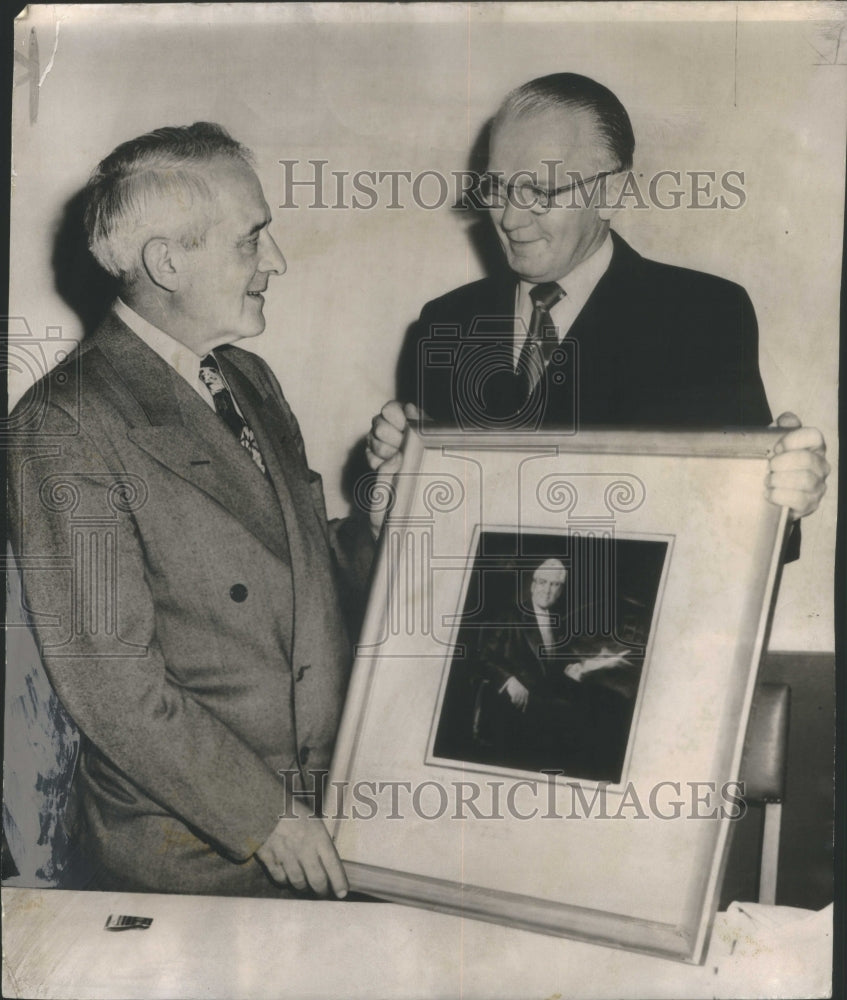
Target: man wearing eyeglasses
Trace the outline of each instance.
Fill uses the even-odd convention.
[[[628,114],[613,92],[587,77],[563,72],[534,80],[510,92],[491,123],[488,169],[480,189],[509,269],[461,287],[425,305],[400,361],[399,401],[390,401],[375,418],[368,440],[368,463],[386,473],[396,467],[407,418],[425,416],[438,424],[476,430],[578,429],[601,426],[704,429],[769,425],[771,416],[758,368],[756,317],[746,290],[729,280],[645,259],[610,229],[610,217],[631,169],[635,142]],[[795,520],[818,507],[829,471],[822,434],[786,412],[776,421],[787,433],[776,446],[766,486],[771,501],[789,507]]]

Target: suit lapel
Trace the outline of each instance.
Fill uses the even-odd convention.
[[[584,348],[591,348],[592,342],[597,343],[600,350],[605,351],[608,341],[620,329],[620,320],[632,307],[631,285],[637,284],[636,272],[642,258],[616,233],[612,231],[613,252],[609,267],[594,289],[573,324],[567,335],[581,341]]]
[[[546,677],[547,672],[545,663],[540,654],[543,646],[543,640],[535,614],[529,611],[522,612],[523,625],[521,632],[523,638],[536,669],[542,677]]]
[[[112,387],[128,421],[127,436],[162,466],[208,495],[240,522],[272,552],[285,560],[288,554],[285,531],[272,490],[247,453],[213,411],[173,369],[115,316],[109,318],[94,337],[91,346],[99,348],[122,385]]]
[[[466,375],[457,391],[471,390],[480,392],[481,400],[471,405],[473,412],[482,411],[497,427],[499,421],[509,420],[523,405],[524,381],[515,377],[513,362],[514,331],[516,322],[515,311],[516,279],[511,275],[499,275],[490,278],[481,286],[465,322],[465,341],[461,350],[461,368]]]
[[[623,399],[632,393],[627,366],[622,363],[622,349],[628,345],[621,339],[630,328],[629,316],[635,299],[632,289],[638,284],[637,273],[641,257],[624,241],[612,231],[613,253],[609,267],[596,286],[568,332],[566,339],[576,341],[576,403],[566,399],[564,392],[551,385],[548,377],[547,385],[554,411],[561,419],[564,415],[562,407],[575,407],[576,428],[617,422]]]
[[[484,336],[488,340],[498,340],[511,351],[514,339],[515,312],[517,281],[513,275],[504,274],[490,277],[479,290],[478,294],[466,319],[466,335]]]
[[[311,512],[317,522],[314,504],[306,475],[291,474],[297,467],[304,464],[292,432],[272,394],[262,395],[238,364],[237,355],[221,352],[219,358],[222,370],[241,408],[245,418],[253,430],[266,463],[272,484],[291,534],[291,527],[298,516],[302,520],[306,512]],[[321,523],[321,534],[325,532],[325,525]]]

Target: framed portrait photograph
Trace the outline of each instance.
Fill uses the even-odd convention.
[[[354,888],[384,897],[541,932],[580,938],[696,963],[702,960],[717,900],[730,827],[744,809],[739,769],[750,707],[776,589],[787,516],[763,498],[761,485],[774,431],[704,434],[583,431],[577,438],[546,433],[494,435],[409,430],[402,468],[386,501],[392,504],[324,804],[336,844]]]
[[[635,702],[641,681],[652,617],[669,543],[659,538],[611,538],[606,531],[600,534],[479,530],[455,651],[437,711],[438,720],[430,758],[536,771],[557,770],[577,779],[620,782]]]

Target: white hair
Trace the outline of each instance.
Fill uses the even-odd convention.
[[[555,572],[557,576],[560,575],[563,583],[567,576],[567,570],[563,563],[558,558],[548,558],[537,567],[533,574],[533,580],[535,580],[536,575],[543,570],[547,570],[551,572]]]
[[[190,126],[162,128],[122,144],[99,164],[88,182],[85,221],[90,250],[98,262],[108,273],[125,281],[131,280],[141,267],[143,246],[151,237],[159,235],[176,239],[188,249],[203,245],[206,233],[216,217],[215,196],[205,177],[209,163],[216,159],[240,160],[251,166],[252,154],[218,125],[200,122]]]

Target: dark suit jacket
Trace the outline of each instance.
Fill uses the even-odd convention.
[[[568,665],[600,654],[602,650],[611,647],[622,653],[628,652],[626,648],[603,636],[572,636],[561,621],[553,630],[554,646],[545,650],[537,618],[533,612],[521,611],[505,624],[488,629],[481,640],[479,656],[483,674],[499,689],[513,675],[531,692],[537,692],[540,696],[562,694],[597,686],[604,686],[621,693],[621,686],[617,682],[617,668],[609,668],[588,674],[585,678],[577,683],[563,674]],[[633,699],[637,689],[628,684],[625,689],[627,698]],[[604,685],[604,677],[614,676],[616,684]],[[631,667],[621,667],[621,671],[633,672]]]
[[[767,426],[772,420],[758,365],[758,328],[752,304],[743,287],[713,275],[647,260],[614,232],[612,261],[549,364],[529,403],[523,403],[521,382],[513,375],[514,311],[517,279],[510,273],[489,277],[456,289],[426,304],[404,343],[398,367],[398,399],[415,402],[436,424],[473,430],[614,428],[715,429]],[[800,524],[796,521],[790,531],[784,555],[786,562],[799,557]]]
[[[43,661],[56,691],[84,736],[76,780],[81,835],[101,885],[140,890],[250,894],[277,893],[253,857],[287,806],[279,769],[301,772],[328,767],[350,666],[350,643],[340,609],[342,576],[363,586],[373,547],[367,525],[327,525],[320,478],[308,469],[299,429],[275,379],[263,361],[233,346],[219,349],[220,364],[264,455],[271,481],[266,480],[221,420],[178,375],[113,315],[77,352],[26,395],[12,420],[18,430],[9,453],[12,536]]]
[[[501,762],[538,768],[560,768],[572,776],[616,780],[620,774],[636,688],[624,695],[617,685],[604,685],[601,670],[579,682],[565,675],[565,666],[590,654],[596,645],[592,639],[568,638],[564,629],[554,629],[555,648],[544,651],[536,617],[532,612],[520,612],[501,626],[492,627],[482,642],[479,656],[482,676],[490,682],[490,689],[481,693],[476,729],[479,736],[490,743]],[[521,682],[530,694],[524,709],[513,708],[507,693],[499,691],[511,675]]]
[[[771,417],[758,368],[757,325],[750,299],[742,287],[714,276],[645,259],[614,232],[612,261],[567,335],[563,350],[551,361],[527,430],[536,425],[545,429],[581,427],[715,428],[735,426],[767,426]],[[474,428],[508,426],[504,419],[518,408],[515,380],[511,376],[516,278],[503,274],[468,284],[426,304],[403,349],[398,374],[399,398],[414,401],[438,424]]]
[[[535,615],[531,612],[524,611],[516,614],[512,621],[490,628],[486,633],[481,644],[480,659],[484,673],[498,689],[513,675],[531,692],[541,692],[547,688],[554,673],[561,674],[567,661],[560,658],[544,655],[542,635]],[[554,630],[554,639],[558,639],[558,630]],[[558,653],[563,655],[565,651],[563,647]]]

